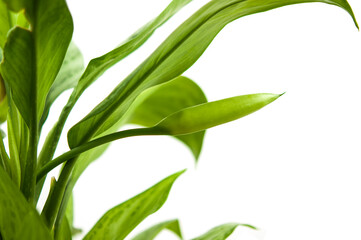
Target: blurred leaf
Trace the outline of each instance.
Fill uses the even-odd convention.
[[[61,67],[59,72],[51,87],[47,96],[43,113],[40,122],[40,126],[42,126],[48,116],[49,112],[51,106],[60,94],[64,93],[63,92],[76,86],[81,75],[84,69],[83,57],[80,51],[76,45],[72,42],[71,42],[68,49]]]
[[[52,239],[50,233],[37,212],[26,200],[22,194],[12,181],[4,170],[0,166],[0,231],[4,239],[23,240],[25,235],[28,240],[47,240]]]
[[[180,228],[179,221],[177,220],[170,220],[158,224],[146,230],[135,236],[132,240],[153,240],[162,230],[167,229],[173,232],[174,233],[181,239],[183,238],[182,235]]]
[[[278,1],[260,0],[223,0],[219,1],[211,1],[203,7],[187,20],[170,35],[155,51],[152,55],[148,58],[123,81],[114,89],[112,93],[97,106],[84,118],[81,121],[71,128],[68,134],[68,143],[71,148],[75,147],[95,137],[100,135],[117,123],[126,112],[136,97],[146,89],[152,86],[168,81],[181,74],[191,66],[198,59],[221,29],[229,23],[238,18],[248,15],[269,10],[287,5],[308,2],[323,2],[340,6],[349,12],[354,18],[351,8],[345,0],[282,0]]]
[[[8,31],[9,31],[12,26],[10,14],[7,8],[6,4],[1,1],[0,2],[0,48],[3,49],[6,41]]]
[[[206,103],[181,110],[168,116],[158,123],[155,127],[161,129],[165,134],[176,135],[188,134],[200,131],[222,124],[235,120],[250,114],[262,108],[277,99],[277,98],[283,94],[259,93],[261,94],[253,94],[245,95],[224,99],[217,101]]]
[[[67,216],[65,216],[61,224],[60,230],[56,232],[55,240],[68,240],[72,239],[72,235],[71,226],[68,221]]]
[[[28,126],[37,123],[41,116],[44,107],[47,94],[59,70],[62,63],[72,35],[73,28],[71,16],[64,0],[55,0],[51,1],[45,0],[37,0],[36,4],[31,0],[23,1],[7,1],[14,9],[18,10],[25,9],[26,14],[32,26],[32,31],[17,27],[10,32],[9,36],[4,48],[4,59],[1,65],[1,68],[4,80],[8,84],[13,94],[13,98],[15,103]],[[53,16],[62,16],[55,18]]]
[[[181,171],[168,177],[142,193],[111,209],[105,214],[101,218],[84,238],[85,240],[112,239],[120,240],[125,238],[133,229],[149,215],[157,211],[163,205],[167,198],[170,190],[174,182],[184,171]]]
[[[248,227],[253,229],[257,229],[256,228],[250,225],[245,224],[231,223],[227,223],[229,224],[225,224],[215,227],[209,231],[202,235],[198,237],[193,239],[194,240],[223,240],[227,239],[227,237],[231,235],[235,229],[239,226],[243,226]]]

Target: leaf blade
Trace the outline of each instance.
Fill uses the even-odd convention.
[[[173,232],[175,234],[181,239],[183,238],[181,233],[179,221],[176,219],[172,220],[170,220],[168,221],[162,222],[151,227],[133,237],[132,240],[153,240],[161,231],[166,229]]]
[[[174,182],[184,171],[173,174],[142,193],[117,206],[108,211],[95,225],[84,238],[85,240],[100,239],[124,239],[144,218],[158,210],[164,203]]]
[[[272,2],[265,0],[224,0],[220,1],[212,1],[207,4],[187,20],[168,37],[155,51],[151,56],[147,59],[125,79],[122,83],[118,85],[108,97],[91,111],[87,116],[69,130],[68,141],[70,146],[74,147],[89,140],[94,137],[100,135],[115,124],[125,113],[131,104],[139,94],[149,87],[168,81],[181,74],[193,64],[202,54],[214,38],[224,26],[238,18],[248,15],[269,10],[287,5],[308,2],[323,2],[339,6],[345,9],[354,19],[354,16],[348,4],[345,0],[285,0]]]
[[[191,240],[223,240],[227,239],[227,237],[231,235],[238,226],[243,226],[251,228],[256,230],[256,228],[250,225],[246,224],[230,223],[225,223],[227,224],[220,225],[213,228],[200,236],[193,239]]]

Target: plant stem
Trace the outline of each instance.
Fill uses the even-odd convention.
[[[44,216],[47,221],[49,227],[53,226],[63,199],[63,195],[67,186],[68,180],[70,176],[77,159],[77,156],[82,153],[91,149],[110,142],[119,139],[134,136],[157,135],[164,135],[165,133],[158,128],[145,128],[131,129],[110,134],[96,139],[79,146],[63,154],[57,158],[45,165],[39,172],[37,176],[37,181],[39,181],[50,171],[57,166],[67,161],[65,165],[60,174],[59,179],[54,188],[52,195],[48,197],[42,213],[41,215]]]
[[[91,149],[110,142],[116,140],[128,137],[136,136],[153,135],[162,135],[166,134],[155,128],[139,128],[137,129],[131,129],[110,134],[96,139],[74,148],[67,152],[66,152],[45,165],[38,171],[37,176],[37,181],[39,181],[49,172],[56,167],[68,160],[78,156],[78,155]]]

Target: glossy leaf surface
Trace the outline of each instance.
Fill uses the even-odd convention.
[[[4,239],[9,239],[20,240],[25,238],[31,240],[47,240],[52,239],[50,233],[37,212],[26,200],[18,188],[12,181],[4,170],[0,166],[0,231]]]
[[[181,239],[182,239],[182,234],[180,228],[179,221],[177,220],[170,220],[158,224],[151,227],[135,236],[132,240],[152,240],[162,231],[166,229],[173,232],[175,234]]]
[[[244,16],[292,4],[311,2],[324,2],[342,7],[354,17],[351,9],[347,2],[343,0],[282,0],[278,1],[260,0],[222,0],[220,1],[211,1],[199,10],[179,27],[162,43],[158,49],[136,69],[120,84],[116,87],[110,95],[69,131],[68,138],[69,145],[73,147],[77,146],[104,132],[118,122],[138,95],[146,89],[152,86],[168,81],[181,74],[191,66],[198,59],[221,29],[226,25],[234,20]]]
[[[248,227],[253,229],[257,229],[256,228],[250,225],[241,224],[235,223],[229,223],[225,224],[215,227],[204,234],[196,238],[192,239],[193,240],[224,240],[228,238],[238,226],[243,226]]]
[[[116,239],[120,240],[125,238],[136,226],[148,216],[158,210],[163,205],[167,198],[170,190],[174,182],[184,171],[181,171],[166,178],[147,190],[108,211],[95,225],[85,237],[84,240],[112,239]]]

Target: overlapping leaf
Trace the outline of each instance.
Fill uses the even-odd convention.
[[[181,171],[168,177],[142,193],[113,208],[106,213],[101,218],[84,238],[85,240],[114,239],[122,240],[142,221],[148,216],[158,210],[163,205],[167,198],[170,190],[174,182],[184,171]]]
[[[221,29],[226,25],[236,19],[248,15],[273,9],[279,7],[287,5],[308,2],[322,2],[339,6],[348,11],[354,18],[351,8],[345,0],[282,0],[278,1],[260,0],[221,0],[219,1],[212,1],[203,7],[186,21],[165,40],[155,52],[147,59],[120,84],[114,89],[112,93],[82,120],[71,129],[68,134],[68,142],[71,147],[75,147],[104,132],[116,124],[119,119],[124,115],[128,108],[138,95],[146,89],[152,86],[168,81],[181,74],[193,64],[198,59]]]
[[[39,0],[35,3],[30,0],[25,1],[6,1],[12,9],[18,11],[25,9],[26,15],[32,27],[32,31],[21,28],[16,28],[11,31],[4,49],[4,60],[1,67],[4,79],[10,87],[13,94],[14,101],[25,121],[30,126],[34,122],[38,122],[42,113],[44,107],[47,94],[59,70],[62,63],[72,35],[73,28],[72,19],[66,4],[64,0],[55,0],[51,1],[43,0]]]
[[[161,231],[166,229],[173,232],[175,234],[181,239],[182,239],[182,234],[180,228],[179,221],[175,219],[176,220],[171,220],[160,223],[151,227],[135,236],[132,240],[153,240]]]
[[[225,224],[215,227],[204,234],[196,238],[195,238],[191,240],[224,240],[231,235],[238,226],[243,226],[248,227],[253,229],[257,229],[256,228],[250,225],[244,224],[232,223],[229,223]]]
[[[4,170],[0,166],[0,231],[3,238],[6,239],[23,240],[25,235],[28,240],[47,240],[52,239],[50,233],[35,209],[28,203],[22,194],[15,185]]]

